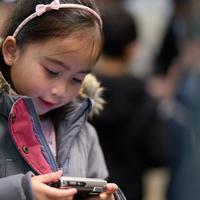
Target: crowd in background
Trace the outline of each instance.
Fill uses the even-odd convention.
[[[149,94],[154,98],[158,100],[158,111],[160,116],[165,119],[169,136],[171,153],[168,165],[169,173],[169,180],[167,187],[165,198],[170,200],[199,199],[199,193],[198,186],[200,182],[199,161],[199,111],[200,107],[199,102],[199,60],[200,51],[199,40],[199,11],[200,3],[197,1],[178,0],[174,1],[167,0],[159,1],[150,1],[140,0],[130,1],[112,1],[111,4],[118,3],[126,8],[137,22],[139,35],[138,42],[138,51],[133,53],[129,65],[129,69],[131,74],[145,82],[146,88]],[[148,137],[149,131],[147,130],[146,136]],[[130,136],[127,140],[132,140]],[[104,7],[108,6],[105,2]],[[162,152],[164,147],[159,150]],[[124,137],[127,135],[123,132]],[[128,108],[129,112],[132,110]]]
[[[167,169],[167,176],[160,176],[168,179],[163,188],[156,188],[163,193],[162,200],[196,200],[200,198],[199,186],[200,182],[200,100],[200,93],[199,89],[200,79],[200,16],[199,12],[200,4],[199,0],[98,0],[99,5],[104,25],[105,42],[102,55],[94,73],[98,77],[105,89],[105,110],[97,117],[90,120],[98,131],[101,144],[103,149],[110,174],[110,180],[119,184],[127,196],[127,200],[150,200],[146,194],[144,179],[146,173],[152,169]],[[0,1],[0,36],[1,34],[1,26],[6,24],[5,18],[14,5],[14,1]]]

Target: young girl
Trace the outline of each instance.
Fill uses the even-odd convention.
[[[0,199],[31,200],[72,200],[77,192],[76,188],[66,189],[57,189],[48,185],[58,180],[61,175],[100,178],[106,178],[108,174],[95,130],[87,121],[87,116],[91,109],[91,101],[84,92],[81,84],[88,85],[86,76],[90,73],[100,54],[102,43],[102,23],[94,3],[88,0],[20,0],[15,9],[4,35],[4,39],[1,46],[0,63],[1,74],[0,81]],[[93,199],[121,199],[117,185],[110,183],[106,187],[106,191],[95,197],[89,197]]]

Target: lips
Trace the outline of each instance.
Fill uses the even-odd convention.
[[[49,107],[47,108],[52,107],[54,106],[54,103],[44,100],[40,98],[39,99],[40,104],[42,104],[42,106]]]

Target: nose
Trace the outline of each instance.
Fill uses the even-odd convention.
[[[64,84],[60,84],[51,88],[51,94],[54,96],[61,97],[65,97],[67,90],[67,88]]]

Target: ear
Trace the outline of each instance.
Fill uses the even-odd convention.
[[[15,60],[16,56],[17,49],[16,40],[14,37],[10,36],[8,36],[4,41],[2,47],[2,51],[5,62],[8,66],[12,66]]]

